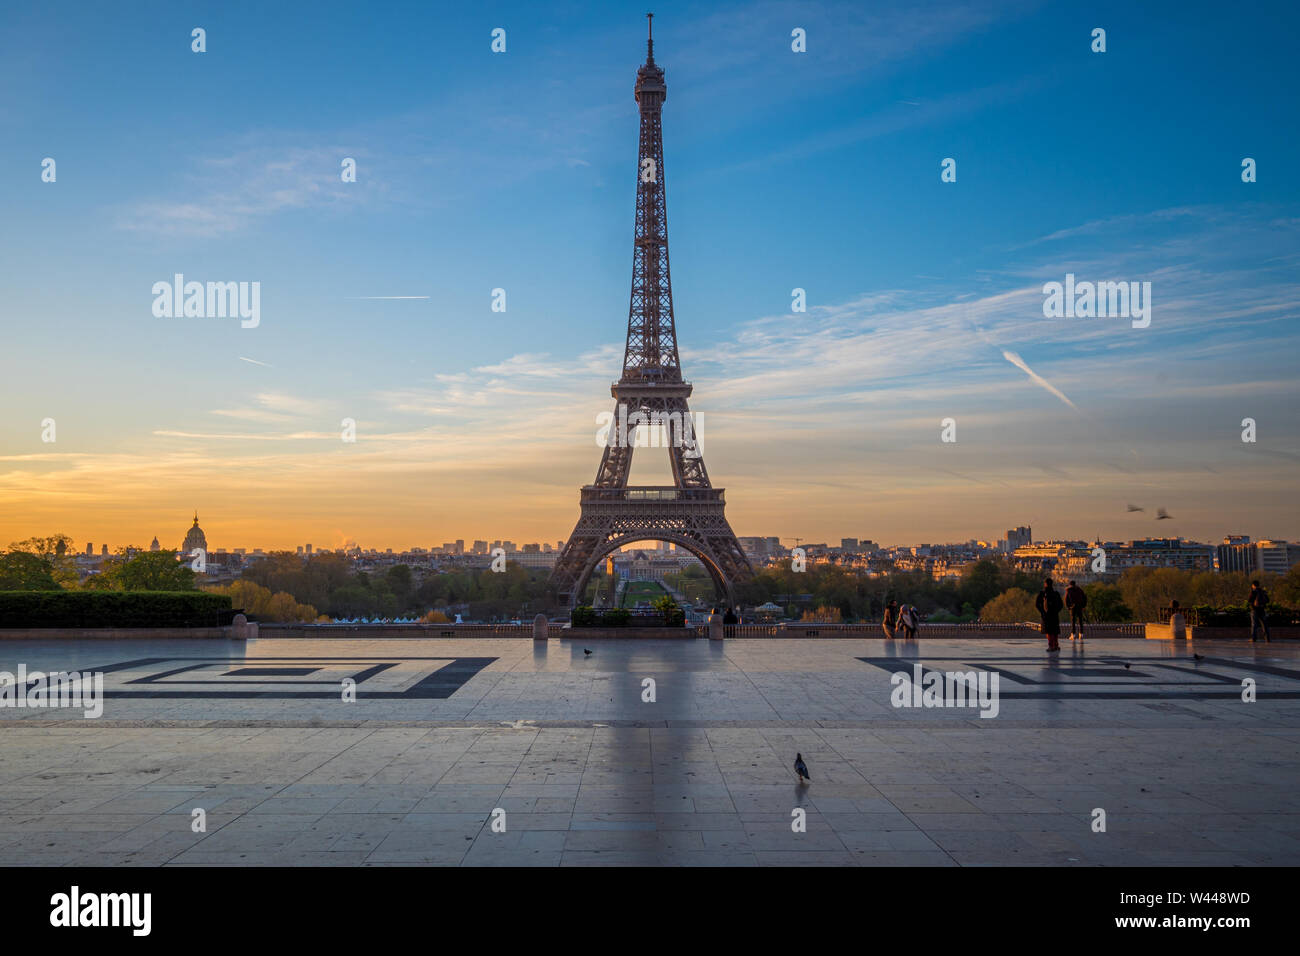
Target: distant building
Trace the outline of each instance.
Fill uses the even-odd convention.
[[[86,546],[86,550],[85,552],[86,556],[93,556],[93,543],[88,543]]]
[[[108,547],[106,543],[101,546],[101,556],[106,557],[108,556]]]
[[[149,550],[152,552],[156,552],[160,550],[160,544],[158,539],[156,536],[152,539]]]
[[[662,583],[665,575],[679,572],[687,564],[697,563],[693,557],[664,557],[658,549],[643,550],[638,549],[628,553],[622,553],[615,561],[617,573],[628,580]]]
[[[1285,574],[1293,564],[1300,560],[1300,545],[1277,540],[1265,539],[1251,544],[1249,536],[1241,535],[1229,535],[1215,548],[1216,562],[1221,573],[1240,573],[1253,574],[1262,573]]]
[[[1032,542],[1032,531],[1030,526],[1021,526],[1007,531],[1003,550],[1009,554],[1014,554],[1018,548],[1029,546]]]
[[[475,540],[473,543],[472,553],[478,555],[488,554],[488,543],[484,540]]]
[[[558,552],[553,551],[549,552],[533,551],[523,550],[525,551],[506,551],[506,561],[516,563],[523,567],[549,569],[553,568],[558,557]]]
[[[1262,540],[1256,543],[1256,552],[1259,572],[1282,575],[1287,573],[1291,565],[1290,550],[1293,546],[1289,546],[1286,541]]]
[[[1216,547],[1216,555],[1218,570],[1222,573],[1254,573],[1256,569],[1255,547],[1247,535],[1230,535],[1223,538],[1223,543]]]
[[[1129,567],[1145,566],[1150,567],[1168,567],[1192,571],[1213,571],[1215,551],[1211,546],[1175,539],[1143,539],[1116,547],[1106,547],[1106,553],[1108,570],[1117,572]]]
[[[192,526],[188,531],[184,539],[182,550],[186,555],[197,549],[207,550],[207,543],[205,534],[199,526],[197,512],[195,512]]]
[[[764,538],[755,536],[738,536],[737,540],[747,557],[753,559],[767,556],[768,552],[766,541]]]

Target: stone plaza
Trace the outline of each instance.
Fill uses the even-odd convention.
[[[54,707],[0,707],[0,863],[8,865],[556,865],[1107,866],[1300,864],[1300,653],[1294,643],[1178,642],[1111,639],[1070,644],[1052,661],[1039,639],[1004,640],[743,639],[654,641],[508,638],[8,641],[0,643],[0,671],[103,673],[103,716]],[[900,676],[953,672],[996,676],[996,714],[971,706],[898,706]],[[801,752],[812,782],[801,786],[791,766]]]

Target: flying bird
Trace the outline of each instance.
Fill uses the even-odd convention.
[[[1157,509],[1157,515],[1156,520],[1166,520],[1171,518],[1172,516],[1168,514],[1165,508],[1161,507]]]
[[[794,764],[794,768],[801,779],[811,782],[807,767],[802,757],[801,753],[797,753]]]
[[[1128,504],[1126,509],[1128,513],[1141,512],[1145,510],[1143,507],[1134,505],[1130,503]]]

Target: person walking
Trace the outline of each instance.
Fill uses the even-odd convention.
[[[890,600],[885,607],[884,616],[882,623],[882,628],[887,639],[894,639],[899,620],[899,611],[896,601]]]
[[[1041,619],[1041,629],[1048,639],[1047,653],[1060,652],[1059,642],[1060,625],[1059,616],[1064,604],[1060,595],[1054,588],[1052,578],[1044,578],[1043,588],[1036,598],[1035,605]]]
[[[1262,632],[1264,641],[1271,642],[1267,624],[1266,611],[1270,600],[1268,594],[1261,586],[1259,580],[1253,580],[1247,603],[1250,611],[1251,627],[1251,642],[1256,642],[1258,633]]]
[[[1087,600],[1086,593],[1078,586],[1074,580],[1070,580],[1064,598],[1065,605],[1071,612],[1071,626],[1070,639],[1074,641],[1076,632],[1079,640],[1083,640],[1084,610]]]
[[[735,628],[739,620],[733,609],[729,606],[726,611],[723,620],[725,631],[726,638],[733,638],[737,635]]]

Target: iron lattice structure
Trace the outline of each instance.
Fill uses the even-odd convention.
[[[625,440],[619,428],[611,428],[594,483],[581,488],[581,515],[553,570],[550,587],[559,602],[570,608],[582,598],[592,573],[605,556],[625,544],[640,540],[669,541],[687,549],[703,563],[719,592],[734,604],[734,585],[753,577],[752,568],[724,514],[724,490],[712,487],[695,438],[688,402],[693,386],[682,377],[676,337],[669,262],[661,116],[666,93],[663,71],[654,61],[651,31],[645,64],[638,69],[635,92],[640,118],[632,285],[622,377],[610,387],[615,403],[615,422],[629,422]],[[665,423],[673,486],[627,486],[638,423]]]

